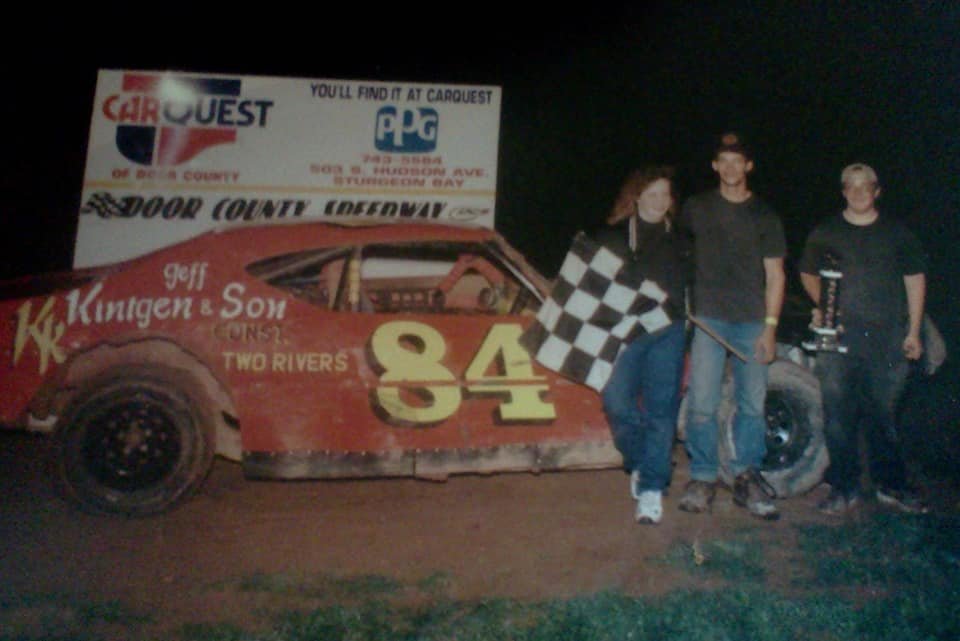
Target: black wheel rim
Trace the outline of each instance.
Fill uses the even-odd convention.
[[[765,406],[766,428],[766,444],[767,452],[763,465],[764,471],[774,471],[790,468],[803,456],[810,439],[810,431],[806,427],[804,415],[785,393],[775,390],[768,390]]]
[[[148,488],[161,480],[175,468],[182,449],[181,436],[175,416],[146,392],[139,392],[118,402],[107,405],[91,416],[86,424],[86,432],[83,444],[83,455],[87,470],[98,482],[111,489],[127,492]]]

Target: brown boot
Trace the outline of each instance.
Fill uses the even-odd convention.
[[[715,496],[716,488],[717,483],[697,480],[692,480],[687,483],[684,494],[681,498],[678,506],[681,510],[693,513],[699,513],[709,511]]]
[[[758,471],[751,469],[743,472],[734,479],[733,498],[735,504],[746,508],[751,515],[766,520],[777,520],[780,516],[779,510],[772,500],[776,493]]]

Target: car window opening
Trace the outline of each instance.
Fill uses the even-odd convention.
[[[321,251],[312,251],[270,258],[247,267],[250,273],[306,302],[332,310],[374,313],[433,313],[456,314],[535,314],[539,306],[539,299],[498,256],[493,255],[483,245],[446,243],[403,243],[392,245],[372,245]]]

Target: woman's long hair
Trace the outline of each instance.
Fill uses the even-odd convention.
[[[659,179],[666,179],[670,184],[672,200],[671,206],[667,213],[667,227],[671,226],[672,218],[676,208],[676,199],[673,193],[673,181],[674,171],[673,167],[662,165],[651,165],[632,171],[623,183],[618,196],[606,221],[610,225],[614,225],[637,213],[636,201],[647,187]]]

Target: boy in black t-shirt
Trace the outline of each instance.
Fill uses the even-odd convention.
[[[774,521],[780,514],[759,471],[766,453],[765,439],[766,425],[764,404],[768,379],[768,366],[776,353],[776,329],[783,299],[785,278],[783,264],[786,248],[781,222],[775,211],[749,188],[747,178],[753,167],[753,154],[738,134],[728,132],[717,141],[712,166],[719,179],[719,188],[687,199],[678,223],[694,237],[695,274],[693,302],[697,325],[691,347],[691,371],[687,397],[688,404],[686,449],[690,457],[690,479],[677,506],[687,512],[708,512],[715,496],[719,469],[717,411],[722,399],[722,385],[728,357],[728,344],[746,357],[730,359],[737,406],[732,428],[735,454],[728,466],[734,476],[733,501],[756,517]]]
[[[871,167],[859,163],[846,167],[840,175],[848,208],[818,225],[808,238],[800,264],[802,286],[816,303],[820,302],[821,280],[819,273],[829,255],[841,277],[837,305],[841,327],[840,340],[848,352],[822,351],[817,356],[815,369],[823,396],[826,441],[831,462],[825,476],[832,490],[819,507],[825,513],[841,515],[857,507],[861,499],[858,430],[862,424],[866,432],[870,473],[879,501],[907,512],[926,512],[926,506],[908,489],[896,421],[896,408],[905,387],[911,361],[918,360],[924,351],[920,336],[926,287],[924,256],[917,238],[900,222],[878,214],[875,204],[880,191],[876,174]]]

